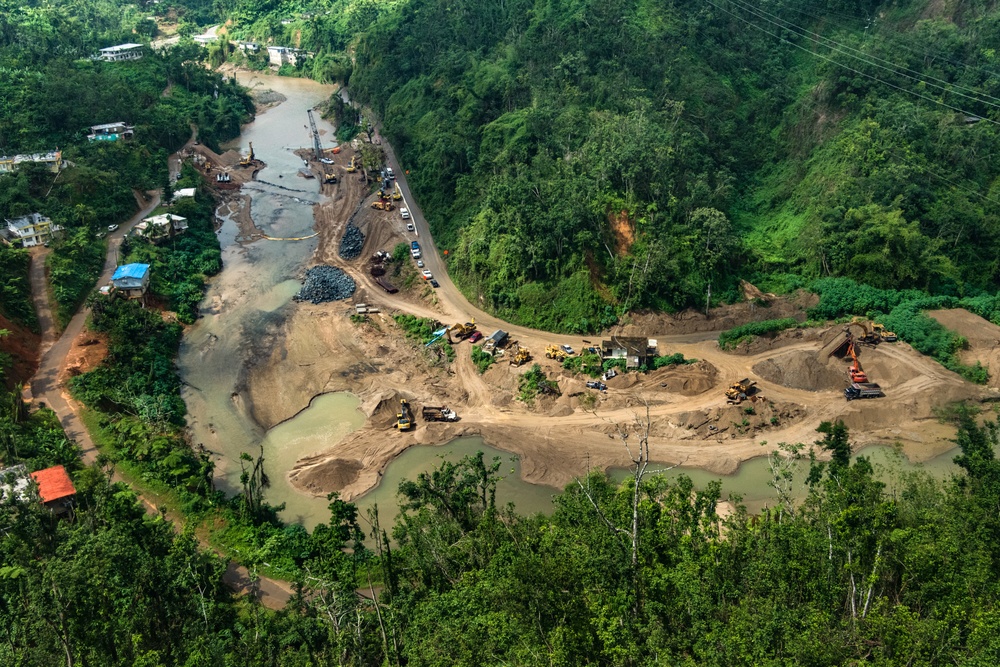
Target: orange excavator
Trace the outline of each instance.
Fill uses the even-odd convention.
[[[857,383],[868,383],[868,377],[864,370],[862,369],[856,352],[853,338],[849,338],[848,353],[852,359],[852,365],[848,367],[848,373],[852,382]]]

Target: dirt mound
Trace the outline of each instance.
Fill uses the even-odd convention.
[[[303,470],[295,471],[293,476],[295,485],[313,493],[325,494],[331,491],[340,491],[357,480],[364,467],[359,460],[334,458]]]
[[[1000,327],[964,309],[945,309],[947,310],[928,311],[927,314],[949,329],[956,332],[967,339],[969,348],[959,353],[960,362],[971,365],[979,362],[988,369],[990,375],[989,386],[996,387],[1000,386]]]
[[[666,389],[669,392],[689,396],[695,396],[710,390],[717,382],[718,371],[715,366],[703,360],[694,364],[670,366],[654,371],[648,375],[644,383]]]
[[[753,372],[763,379],[786,387],[811,391],[819,391],[841,389],[845,384],[846,373],[839,362],[824,361],[819,358],[816,352],[801,350],[772,357],[758,363],[752,367]]]
[[[739,405],[723,405],[705,410],[690,411],[677,414],[670,421],[700,438],[724,438],[728,439],[754,437],[764,431],[785,428],[790,424],[803,418],[806,413],[804,407],[791,403],[762,400],[743,402]],[[668,435],[659,431],[659,424],[653,430],[653,435]]]

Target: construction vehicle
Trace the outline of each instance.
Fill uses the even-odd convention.
[[[458,415],[447,407],[441,406],[424,406],[422,409],[422,416],[425,421],[432,422],[453,422],[458,420]]]
[[[509,360],[510,365],[519,366],[531,360],[531,356],[527,348],[520,346],[517,342],[513,342],[509,349],[510,353]]]
[[[896,342],[898,338],[896,333],[887,330],[885,326],[881,324],[872,322],[871,326],[873,331],[882,341],[889,342]]]
[[[333,173],[324,173],[324,183],[334,183],[334,184],[338,182],[337,176]]]
[[[397,420],[395,427],[400,431],[406,431],[413,427],[413,421],[412,416],[408,402],[406,399],[400,399],[400,411],[397,415]]]
[[[569,355],[557,345],[553,345],[546,346],[545,354],[546,358],[556,360],[560,362],[564,361]]]
[[[865,382],[852,382],[844,391],[846,400],[851,400],[867,398],[876,398],[884,396],[879,385],[875,383]]]
[[[727,403],[738,405],[756,393],[756,382],[746,378],[730,385],[726,392]]]
[[[349,164],[346,168],[347,173],[353,173],[357,171],[356,156],[352,156]]]
[[[315,159],[319,160],[324,157],[317,127],[315,123],[312,110],[308,108],[307,113],[311,129],[311,132],[314,144]]]
[[[852,364],[848,368],[848,373],[852,383],[868,383],[868,376],[861,367],[857,354],[856,347],[852,338],[849,342],[848,353],[852,360]]]
[[[371,207],[374,209],[385,211],[391,211],[395,209],[395,206],[387,199],[381,198],[383,199],[378,199],[372,202]]]
[[[473,317],[473,320],[464,324],[458,322],[447,329],[449,342],[452,342],[451,337],[451,333],[454,332],[456,338],[460,341],[464,340],[473,334],[476,330],[475,320]]]
[[[252,166],[255,161],[255,154],[253,148],[252,141],[249,144],[249,154],[245,157],[240,160],[239,166],[243,167]]]
[[[392,200],[398,201],[402,199],[402,195],[401,190],[397,182],[396,183],[392,195]]]

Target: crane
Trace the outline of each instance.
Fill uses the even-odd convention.
[[[315,123],[312,110],[308,108],[307,112],[313,138],[315,154],[316,159],[321,159],[323,156],[320,139],[317,127]]]

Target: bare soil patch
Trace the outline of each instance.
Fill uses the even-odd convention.
[[[943,309],[926,313],[947,328],[956,332],[968,340],[968,348],[959,353],[959,359],[963,363],[972,365],[979,361],[990,373],[989,387],[1000,387],[1000,327],[987,320],[964,309]]]

